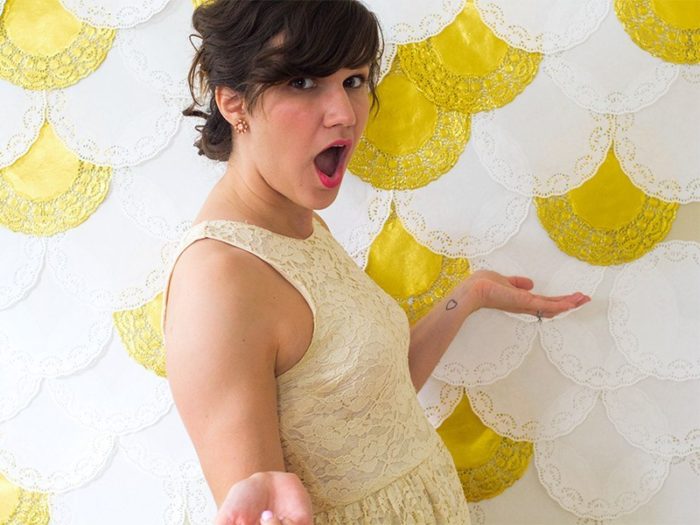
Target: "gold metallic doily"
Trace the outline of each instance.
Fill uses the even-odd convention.
[[[120,338],[130,357],[150,371],[161,377],[166,377],[165,354],[162,333],[160,322],[163,304],[163,296],[160,292],[156,297],[144,305],[135,309],[118,311],[113,313],[114,323],[119,334]]]
[[[650,250],[667,235],[672,226],[679,204],[662,201],[646,195],[632,183],[622,169],[611,147],[605,160],[596,174],[581,186],[561,196],[535,199],[539,220],[550,236],[562,251],[581,260],[597,265],[614,265],[635,260]]]
[[[424,97],[416,87],[402,72],[397,57],[391,70],[378,86],[380,108],[377,114],[372,113],[366,129],[349,165],[351,171],[373,186],[384,189],[415,189],[426,185],[451,169],[457,161],[469,138],[471,116],[458,112],[447,111],[436,106]]]
[[[82,22],[63,8],[58,0],[7,0],[0,21],[0,77],[26,89],[37,90],[49,90],[63,88],[74,84],[97,69],[111,48],[116,31],[108,28],[96,28]]]
[[[700,63],[700,4],[697,0],[689,1],[649,0],[615,0],[615,10],[618,18],[633,41],[641,48],[653,55],[670,62],[688,64],[695,64]]]
[[[433,305],[443,299],[455,286],[469,276],[469,263],[467,259],[446,257],[435,253],[416,242],[404,228],[393,209],[391,214],[381,231],[370,247],[366,271],[375,282],[397,301],[407,314],[410,323],[413,324],[429,312]]]
[[[0,223],[11,230],[33,235],[47,236],[73,228],[83,222],[96,210],[108,193],[113,169],[105,166],[98,166],[81,160],[65,147],[48,123],[44,123],[37,139],[28,152],[9,166],[0,169]]]
[[[494,109],[510,102],[533,80],[538,70],[543,55],[521,50],[510,46],[496,36],[482,21],[474,4],[469,2],[459,16],[439,34],[421,42],[398,46],[398,52],[404,72],[426,96],[430,100],[447,109],[470,113]]]
[[[48,498],[48,494],[37,492],[32,492],[24,490],[13,484],[0,473],[0,525],[47,525],[50,519]]]
[[[497,496],[521,478],[528,466],[533,453],[533,443],[515,441],[497,434],[483,424],[472,410],[466,394],[452,413],[440,426],[437,431],[445,443],[453,458],[467,500],[473,502]]]

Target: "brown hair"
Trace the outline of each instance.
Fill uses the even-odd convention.
[[[376,89],[379,73],[379,59],[383,46],[380,28],[376,16],[357,0],[214,0],[200,5],[194,12],[192,22],[197,33],[189,36],[201,39],[188,75],[190,91],[194,102],[182,113],[186,116],[196,116],[206,119],[205,123],[195,126],[201,134],[194,144],[201,154],[215,160],[226,161],[230,156],[232,144],[231,126],[219,112],[214,95],[216,86],[225,86],[241,93],[248,110],[252,111],[260,95],[268,88],[299,77],[322,77],[330,75],[342,68],[357,68],[370,64],[368,83],[373,109],[378,103]],[[207,111],[197,97],[196,91],[209,98]],[[279,44],[271,44],[271,38],[282,34]]]

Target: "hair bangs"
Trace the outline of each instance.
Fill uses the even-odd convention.
[[[357,68],[369,65],[371,80],[376,81],[378,74],[378,61],[382,48],[381,36],[378,29],[378,22],[374,14],[355,2],[304,1],[296,3],[294,10],[290,12],[280,33],[279,42],[270,41],[269,48],[258,57],[254,68],[262,74],[254,80],[262,84],[278,84],[299,76],[325,77],[342,68]]]

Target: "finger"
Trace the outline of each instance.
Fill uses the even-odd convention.
[[[581,297],[575,296],[571,296],[560,299],[555,299],[543,297],[536,297],[536,300],[531,304],[531,308],[534,308],[533,315],[545,318],[550,318],[583,305],[591,299],[586,296]]]
[[[508,282],[512,285],[518,288],[526,290],[530,290],[533,288],[534,284],[532,280],[526,277],[518,276],[511,276],[507,278]]]
[[[262,511],[260,518],[260,525],[283,525],[282,521],[275,516],[273,512],[269,510]]]

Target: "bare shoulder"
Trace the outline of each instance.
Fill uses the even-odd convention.
[[[258,357],[262,348],[274,362],[274,331],[267,329],[275,323],[271,315],[266,315],[265,303],[272,293],[274,272],[269,266],[254,255],[212,239],[200,239],[184,250],[174,268],[169,288],[166,323],[167,354],[169,358],[180,352],[195,353],[205,345],[207,354],[213,359],[224,357],[236,358],[231,353],[233,348],[255,346]]]

